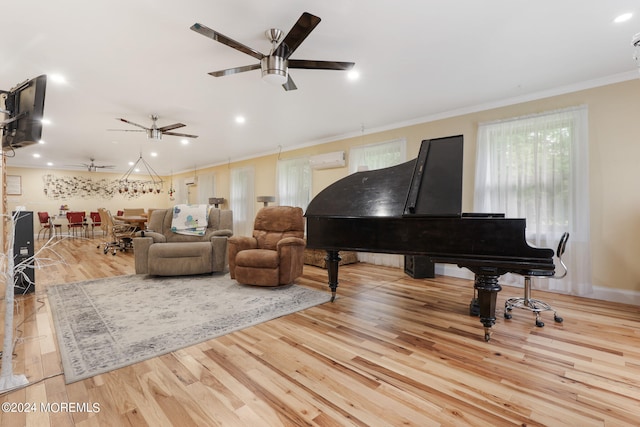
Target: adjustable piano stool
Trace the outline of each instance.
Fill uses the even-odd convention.
[[[540,318],[540,313],[546,311],[554,311],[554,321],[561,324],[564,320],[557,313],[548,303],[540,300],[531,298],[531,276],[524,275],[524,297],[520,298],[510,298],[505,301],[504,319],[509,319],[513,318],[511,312],[513,308],[519,308],[528,310],[534,312],[536,316],[535,325],[542,328],[545,325]],[[565,251],[567,241],[570,233],[566,232],[561,237],[556,253],[558,259],[564,270],[563,274],[558,276],[546,276],[540,277],[545,279],[552,278],[559,279],[565,277],[568,271],[567,267],[562,260],[562,256]]]

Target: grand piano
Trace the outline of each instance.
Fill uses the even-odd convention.
[[[327,250],[328,282],[334,302],[338,285],[339,250],[425,256],[435,263],[453,264],[471,270],[475,276],[474,287],[477,295],[472,301],[484,329],[484,340],[489,341],[495,320],[496,300],[501,287],[498,282],[500,276],[509,272],[531,276],[554,276],[553,249],[530,247],[525,240],[526,220],[521,218],[506,218],[504,214],[478,213],[462,213],[463,135],[421,141],[418,158],[389,168],[354,173],[332,184],[319,193],[310,203],[305,214],[307,225],[307,248]]]

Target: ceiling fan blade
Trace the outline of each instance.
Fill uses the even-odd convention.
[[[116,118],[116,120],[122,121],[122,122],[133,125],[146,130],[149,129],[146,127],[141,125],[130,121],[122,118]]]
[[[291,54],[295,51],[311,32],[320,22],[320,18],[307,12],[304,12],[285,37],[280,45],[286,45],[287,49],[285,50],[283,58],[288,59]]]
[[[297,88],[290,75],[288,75],[287,78],[287,82],[281,86],[287,91],[294,90],[298,89]]]
[[[259,60],[261,60],[265,55],[247,46],[211,29],[205,26],[198,23],[196,23],[190,27],[192,30],[205,36],[228,46],[251,56]]]
[[[198,138],[198,136],[196,135],[187,134],[170,132],[163,132],[163,135],[179,136],[189,138]]]
[[[289,59],[288,62],[288,67],[298,69],[312,69],[335,70],[350,70],[356,64],[352,62],[321,61],[311,60],[305,60]]]
[[[252,65],[238,67],[207,73],[215,77],[220,77],[239,73],[253,70],[262,68],[260,64],[256,64]]]
[[[174,124],[168,125],[158,128],[158,130],[164,133],[171,130],[186,126],[185,124],[180,123],[176,123]]]
[[[107,129],[107,131],[113,131],[130,132],[146,132],[147,130],[128,129]]]

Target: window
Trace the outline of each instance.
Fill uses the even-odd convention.
[[[293,206],[300,207],[305,211],[310,201],[311,195],[312,175],[308,157],[294,159],[278,160],[277,165],[277,183],[279,204],[283,206]]]
[[[212,173],[206,173],[198,176],[197,189],[197,204],[208,204],[208,199],[215,196],[215,175]]]
[[[406,139],[399,139],[385,142],[354,147],[349,150],[349,173],[353,173],[359,170],[373,170],[396,165],[406,161]]]
[[[481,124],[478,133],[474,210],[478,212],[503,212],[507,217],[527,218],[526,239],[532,246],[555,248],[563,232],[570,231],[570,237],[564,259],[569,268],[567,279],[546,281],[538,280],[538,285],[544,285],[549,289],[581,295],[591,292],[589,264],[588,142],[587,131],[587,107],[577,107],[525,117]]]
[[[406,160],[406,139],[398,139],[390,141],[351,148],[349,152],[349,172],[352,173],[362,170],[373,170],[393,166],[402,163]],[[358,253],[358,259],[363,262],[367,262],[372,264],[403,268],[404,257],[399,255],[372,253]]]
[[[255,205],[254,186],[254,167],[244,167],[242,168],[235,168],[231,170],[230,195],[229,206],[233,213],[233,217],[234,235],[247,236],[251,236],[253,231],[254,209]]]

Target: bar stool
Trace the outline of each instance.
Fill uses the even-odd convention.
[[[531,276],[524,276],[524,297],[518,297],[508,298],[505,302],[504,318],[509,319],[513,318],[511,312],[513,308],[519,308],[528,310],[534,312],[536,316],[535,325],[543,328],[544,324],[540,317],[540,313],[546,311],[553,311],[554,315],[554,321],[558,323],[563,323],[563,318],[558,315],[555,309],[545,302],[531,297],[531,289],[532,287]],[[565,277],[568,271],[567,267],[562,260],[562,256],[565,251],[567,241],[569,237],[569,233],[565,232],[560,239],[556,253],[557,258],[564,270],[563,274],[558,276],[540,277],[543,278],[552,278],[559,279]]]

